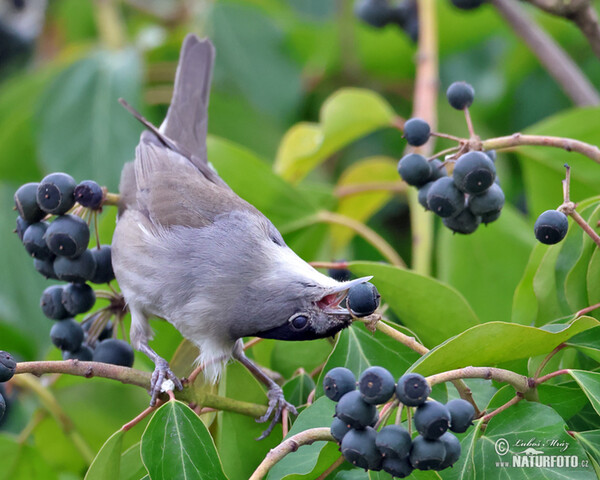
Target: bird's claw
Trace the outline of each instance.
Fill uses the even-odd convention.
[[[267,395],[269,401],[266,413],[255,421],[262,423],[267,422],[272,414],[273,416],[268,427],[256,440],[261,440],[267,437],[271,432],[281,417],[281,413],[285,409],[294,415],[297,415],[297,411],[294,405],[286,401],[282,389],[277,385],[276,385],[269,388]]]
[[[151,396],[150,406],[154,406],[159,395],[163,390],[163,385],[165,381],[170,380],[178,390],[182,390],[183,386],[180,380],[170,369],[167,361],[161,358],[156,360],[154,371],[151,378],[151,386],[150,390]]]

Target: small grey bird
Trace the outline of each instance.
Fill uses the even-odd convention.
[[[225,362],[233,357],[238,360],[268,387],[268,412],[259,421],[266,421],[274,414],[270,425],[263,435],[268,435],[279,418],[283,407],[295,413],[295,408],[284,399],[282,389],[243,353],[242,337],[250,336],[284,340],[308,340],[332,336],[353,321],[348,310],[339,306],[351,286],[366,281],[369,277],[341,283],[318,272],[294,253],[285,243],[280,233],[264,215],[233,192],[206,160],[207,110],[214,55],[214,49],[210,41],[188,34],[182,46],[171,105],[160,128],[155,128],[123,101],[124,105],[146,126],[136,150],[135,161],[124,166],[120,183],[121,204],[112,246],[112,259],[114,271],[132,316],[131,339],[133,346],[150,357],[156,366],[152,379],[151,404],[155,402],[165,379],[171,379],[180,390],[181,383],[169,368],[168,363],[147,345],[153,336],[148,320],[157,317],[168,321],[200,349],[199,361],[208,379],[216,382]]]

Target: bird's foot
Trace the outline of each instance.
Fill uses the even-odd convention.
[[[267,437],[271,432],[281,417],[281,413],[285,409],[292,414],[297,415],[297,411],[294,405],[286,401],[282,388],[275,384],[270,386],[267,395],[269,401],[267,411],[264,415],[256,420],[257,422],[262,423],[267,422],[272,415],[273,415],[270,423],[268,427],[256,440],[261,440]]]
[[[183,386],[180,380],[171,370],[167,361],[158,356],[154,359],[155,363],[155,369],[152,375],[150,392],[151,396],[150,406],[155,406],[159,394],[166,391],[173,390],[173,388],[177,388],[178,390],[182,390]],[[172,384],[166,383],[170,381]]]

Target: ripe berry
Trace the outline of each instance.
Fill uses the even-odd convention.
[[[77,283],[83,283],[91,279],[95,272],[96,266],[94,258],[90,251],[91,250],[85,250],[81,256],[73,259],[67,257],[61,256],[56,257],[53,266],[55,272],[59,279],[63,281]]]
[[[455,233],[470,234],[476,230],[481,222],[481,217],[473,214],[468,207],[456,216],[442,219],[444,225]]]
[[[536,221],[534,227],[534,232],[537,239],[542,243],[550,245],[560,242],[565,236],[568,230],[568,220],[565,214],[556,210],[547,210],[540,215]]]
[[[446,168],[441,160],[437,159],[434,159],[429,162],[431,166],[432,174],[429,180],[432,181],[439,179],[437,178],[442,178],[447,176],[447,172]]]
[[[16,221],[16,226],[15,233],[17,233],[19,240],[23,241],[23,236],[25,231],[31,224],[31,223],[24,220],[21,216],[17,216]]]
[[[377,410],[375,406],[367,403],[363,400],[360,392],[355,390],[347,393],[340,399],[336,406],[336,416],[346,423],[350,425],[354,428],[361,429],[366,427],[372,424],[373,420],[377,414]]]
[[[356,389],[356,379],[352,371],[343,367],[335,367],[326,374],[323,381],[324,394],[330,399],[337,402],[343,396],[347,393]]]
[[[494,164],[487,155],[479,151],[471,151],[461,156],[456,162],[453,174],[454,181],[456,185],[461,191],[471,194],[478,194],[483,192],[489,188],[494,182],[496,175],[496,170]]]
[[[54,254],[50,250],[47,245],[44,236],[48,228],[48,223],[44,221],[41,222],[33,223],[26,229],[23,235],[23,243],[27,252],[33,257],[42,260],[48,260],[54,258]]]
[[[100,248],[94,248],[90,250],[96,262],[96,270],[94,275],[90,280],[91,282],[96,284],[107,283],[113,280],[115,277],[112,265],[111,254],[111,245],[101,245]]]
[[[469,10],[474,9],[479,7],[483,4],[485,0],[451,0],[452,4],[458,8],[460,9]]]
[[[56,322],[50,330],[50,336],[53,344],[61,350],[76,351],[80,348],[83,340],[84,334],[80,324],[73,319],[69,318]]]
[[[404,129],[404,137],[409,145],[416,146],[420,146],[426,143],[430,136],[431,132],[429,124],[425,120],[418,118],[412,118],[405,122]]]
[[[384,457],[382,464],[382,470],[388,473],[395,478],[404,478],[408,476],[413,472],[413,468],[409,461],[408,457],[402,459],[391,457]]]
[[[99,342],[93,354],[93,361],[129,367],[133,366],[134,358],[134,353],[132,347],[125,341],[118,339],[114,339],[110,338]]]
[[[0,393],[0,421],[3,418],[6,410],[6,403],[4,398]]]
[[[72,316],[89,311],[93,306],[96,300],[96,296],[94,290],[88,285],[84,283],[72,283],[63,288],[62,293],[61,302],[67,312]]]
[[[445,445],[440,439],[432,440],[427,440],[419,434],[413,441],[411,452],[409,458],[409,460],[413,468],[421,470],[439,470],[443,462],[446,455]]]
[[[20,217],[28,223],[35,223],[41,221],[47,214],[39,206],[36,199],[38,183],[27,183],[18,188],[14,195],[15,205]]]
[[[473,405],[468,401],[461,399],[454,399],[449,401],[446,405],[451,417],[450,426],[450,430],[457,433],[464,433],[472,423],[475,416],[475,411]]]
[[[372,283],[366,282],[349,288],[347,299],[347,305],[354,315],[358,317],[363,317],[371,314],[378,308],[380,301],[380,295],[376,287]]]
[[[89,228],[87,224],[82,218],[75,215],[61,215],[54,220],[49,226],[45,235],[45,239],[49,249],[57,256],[65,256],[71,258],[75,258],[81,255],[86,249],[89,242],[90,234]]]
[[[395,382],[394,378],[388,370],[382,367],[374,366],[366,369],[361,375],[359,379],[359,389],[366,403],[377,405],[387,402],[392,396],[395,390]]]
[[[431,392],[431,388],[425,377],[416,373],[407,373],[398,380],[396,388],[396,394],[400,402],[407,406],[418,406],[423,404]]]
[[[448,430],[451,418],[448,409],[442,404],[436,401],[427,401],[417,408],[413,418],[417,431],[425,438],[431,440],[435,439],[439,437]]]
[[[398,425],[389,425],[384,427],[377,433],[376,444],[381,453],[386,457],[403,458],[407,457],[409,455],[411,446],[411,437],[407,430]]]
[[[494,151],[493,149],[491,150],[487,150],[482,153],[484,153],[494,162],[495,162],[497,157],[497,153],[495,149]]]
[[[406,183],[413,186],[420,187],[427,183],[431,178],[433,174],[432,170],[432,166],[425,157],[419,154],[413,153],[405,156],[398,162],[398,173]]]
[[[446,453],[444,460],[438,469],[441,470],[450,467],[460,458],[461,450],[461,446],[460,442],[456,436],[449,432],[445,432],[439,439],[444,445]]]
[[[42,260],[40,259],[34,259],[33,263],[36,270],[47,279],[58,279],[54,270],[53,265],[54,259],[54,255],[49,259]]]
[[[433,184],[435,182],[431,181],[430,181],[418,189],[418,202],[427,210],[429,210],[429,208],[427,200],[427,196],[430,188]]]
[[[501,214],[501,210],[496,211],[488,213],[482,215],[481,218],[482,223],[486,225],[495,221],[499,218]]]
[[[448,88],[446,93],[449,104],[454,108],[458,110],[462,110],[469,107],[473,103],[475,91],[472,86],[465,82],[453,82]]]
[[[341,268],[332,268],[328,269],[328,276],[340,282],[344,282],[350,280],[352,276],[351,272],[347,269]]]
[[[347,424],[338,418],[334,418],[332,423],[330,429],[331,434],[335,440],[339,443],[341,443],[346,433],[352,428]]]
[[[11,379],[14,375],[16,368],[16,363],[12,355],[5,351],[0,351],[0,383],[6,382]]]
[[[472,195],[469,197],[468,204],[469,210],[475,215],[481,215],[501,210],[505,201],[505,196],[500,186],[494,183],[489,189],[482,193],[477,195]]]
[[[74,190],[77,184],[70,175],[63,173],[54,173],[45,177],[38,186],[37,191],[37,202],[42,210],[48,213],[58,215],[62,215],[72,208],[75,202],[74,195]]]
[[[62,353],[63,360],[70,360],[70,359],[82,361],[92,361],[93,357],[93,353],[92,349],[88,346],[82,344],[80,348],[73,352],[64,350]]]
[[[355,4],[354,11],[356,16],[368,24],[376,28],[380,28],[386,25],[390,18],[390,10],[386,0],[360,0]]]
[[[344,437],[341,444],[341,450],[344,457],[347,461],[360,468],[372,470],[379,470],[381,467],[382,457],[375,444],[377,433],[373,428],[368,427],[362,430],[351,429]]]
[[[99,209],[102,203],[103,195],[102,189],[97,182],[90,180],[84,180],[75,187],[74,192],[74,198],[81,206],[93,209]]]
[[[465,207],[465,196],[456,186],[451,177],[444,177],[435,181],[429,188],[427,195],[427,202],[429,209],[442,218],[454,216],[461,212]]]
[[[41,297],[40,304],[42,310],[45,316],[54,320],[61,320],[70,316],[68,311],[65,308],[61,300],[64,288],[62,285],[53,285],[45,289]]]

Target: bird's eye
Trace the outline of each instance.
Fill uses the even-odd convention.
[[[306,316],[302,315],[298,315],[291,320],[291,324],[293,328],[297,330],[301,330],[306,327],[308,323],[308,319]]]

